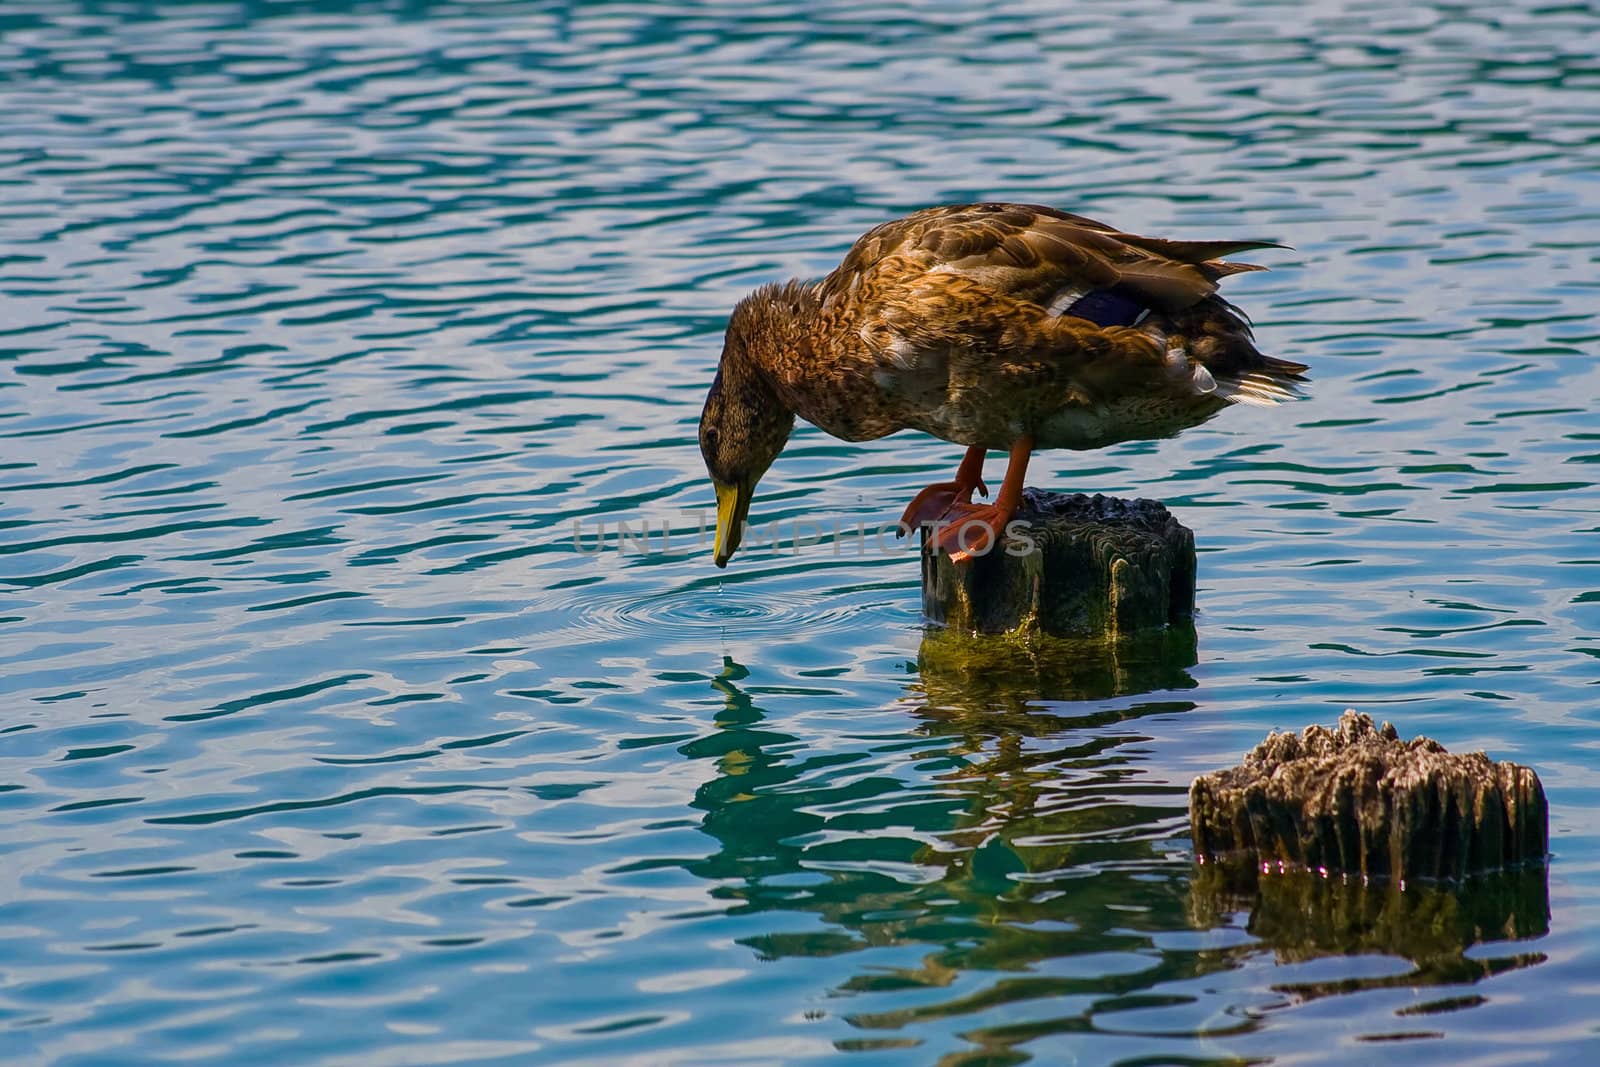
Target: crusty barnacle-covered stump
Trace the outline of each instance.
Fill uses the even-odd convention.
[[[1195,555],[1193,535],[1158,502],[1025,490],[1014,520],[1025,524],[1025,538],[1008,538],[984,556],[956,565],[924,539],[922,566],[924,612],[931,620],[970,632],[999,633],[1025,627],[1058,636],[1121,636],[1188,620],[1194,611]]]
[[[1246,756],[1241,766],[1196,777],[1190,789],[1191,828],[1197,857],[1204,863],[1252,853],[1256,864],[1375,877],[1453,879],[1547,857],[1547,803],[1537,775],[1529,768],[1488,759],[1483,753],[1452,754],[1425,736],[1402,742],[1391,724],[1376,728],[1369,716],[1346,710],[1334,731],[1314,724],[1301,734],[1273,733]]]

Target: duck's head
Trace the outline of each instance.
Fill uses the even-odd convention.
[[[794,413],[784,405],[757,361],[756,346],[768,340],[748,313],[747,301],[739,306],[730,320],[720,365],[705,402],[699,425],[699,445],[717,496],[717,521],[713,561],[722,568],[739,546],[755,487],[786,444],[794,422]]]

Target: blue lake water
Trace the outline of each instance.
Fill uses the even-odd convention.
[[[1600,1047],[1600,420],[1600,15],[1581,5],[1174,2],[857,5],[6,0],[0,16],[0,1052],[5,1063],[585,1064],[1450,1063],[1592,1062]],[[1269,273],[1229,280],[1266,350],[1313,365],[1310,399],[1274,410],[1236,409],[1175,439],[1036,458],[1032,485],[1160,498],[1195,532],[1201,554],[1193,656],[1059,662],[1035,673],[950,670],[924,655],[915,549],[858,542],[958,460],[959,448],[913,434],[849,445],[804,427],[764,482],[752,517],[780,532],[718,573],[693,534],[712,496],[693,440],[728,309],[755,284],[826,272],[866,227],[927,204],[985,198],[1042,201],[1156,235],[1275,238]],[[1539,770],[1552,803],[1547,923],[1487,925],[1421,961],[1380,944],[1301,952],[1245,906],[1205,898],[1188,846],[1185,787],[1274,729],[1332,722],[1345,707]],[[653,531],[648,553],[617,538],[617,521]]]

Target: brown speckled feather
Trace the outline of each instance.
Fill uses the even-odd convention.
[[[821,283],[823,304],[849,299],[862,285],[893,289],[931,271],[959,273],[980,281],[999,293],[1048,308],[1063,289],[1130,288],[1163,310],[1179,310],[1215,293],[1218,278],[1237,271],[1260,269],[1250,265],[1216,263],[1221,256],[1253,248],[1272,247],[1271,242],[1174,241],[1124,234],[1098,221],[1041,206],[989,203],[928,209],[876,227],[857,241],[838,268]]]

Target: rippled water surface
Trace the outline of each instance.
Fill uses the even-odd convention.
[[[853,5],[6,0],[0,12],[0,925],[0,1057],[8,1063],[886,1063],[1583,1062],[1600,1050],[1600,776],[1600,421],[1600,15],[1585,4],[926,3],[872,11]],[[1064,655],[1037,669],[967,669],[923,649],[914,550],[856,542],[957,461],[960,449],[912,434],[848,445],[805,427],[762,485],[756,518],[823,521],[714,571],[694,529],[710,499],[693,434],[729,307],[754,284],[825,272],[866,227],[920,205],[976,198],[1041,200],[1155,234],[1276,238],[1270,272],[1229,281],[1267,349],[1314,365],[1311,399],[1279,410],[1234,410],[1176,439],[1037,458],[1035,485],[1161,498],[1197,533],[1201,613],[1190,646],[1116,658]],[[1417,909],[1424,946],[1316,935],[1315,904],[1240,901],[1208,890],[1188,852],[1185,786],[1273,729],[1330,721],[1352,705],[1444,742],[1535,765],[1551,797],[1552,864],[1518,920]]]

